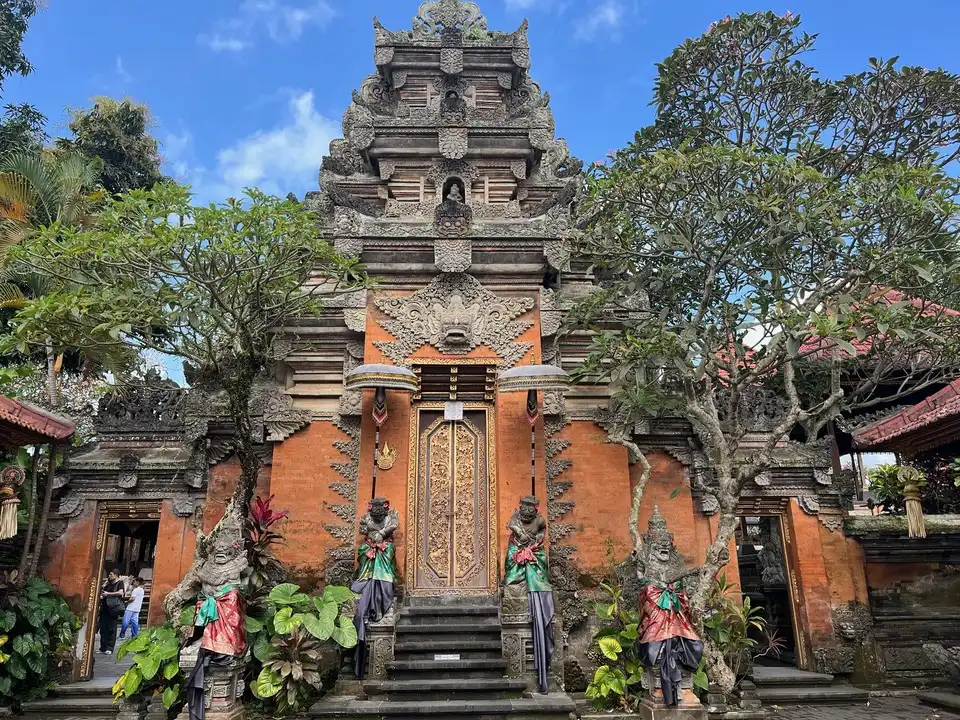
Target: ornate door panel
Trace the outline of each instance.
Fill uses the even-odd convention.
[[[491,452],[492,424],[489,410],[478,403],[464,411],[462,421],[445,421],[442,409],[431,406],[419,406],[414,438],[417,462],[411,464],[412,471],[408,491],[412,520],[409,531],[407,579],[412,593],[424,595],[455,594],[485,594],[494,591],[496,580],[494,459]]]

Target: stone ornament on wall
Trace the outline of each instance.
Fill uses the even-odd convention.
[[[380,297],[375,300],[376,307],[390,318],[377,321],[379,325],[397,340],[376,342],[375,346],[398,365],[409,365],[409,359],[417,349],[428,344],[446,354],[463,355],[480,346],[490,347],[504,360],[503,367],[513,367],[530,349],[532,344],[515,342],[516,338],[532,326],[531,322],[514,319],[534,308],[534,301],[530,298],[505,298],[497,296],[485,288],[473,277],[464,273],[445,273],[438,276],[426,287],[407,297]]]
[[[439,238],[434,244],[435,264],[440,271],[446,273],[458,273],[467,271],[472,263],[472,244],[470,238]]]
[[[421,4],[414,19],[414,36],[420,39],[440,39],[445,29],[460,29],[465,37],[487,36],[487,20],[476,3],[457,0],[439,0]]]

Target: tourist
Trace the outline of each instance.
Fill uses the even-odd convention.
[[[137,637],[139,630],[139,615],[143,604],[144,594],[143,579],[138,576],[133,579],[134,588],[131,593],[131,598],[124,613],[119,638],[123,639],[129,626],[131,632],[130,638]]]
[[[124,585],[121,579],[119,570],[113,570],[108,573],[107,579],[102,586],[99,620],[100,630],[100,652],[108,655],[112,654],[116,639],[117,623],[123,609],[122,598],[124,594]]]

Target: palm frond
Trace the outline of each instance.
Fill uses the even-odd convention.
[[[13,283],[8,282],[4,282],[0,284],[0,309],[22,309],[30,301],[23,293],[20,287]]]
[[[8,156],[0,164],[0,172],[13,173],[22,176],[29,184],[32,191],[32,204],[36,214],[36,222],[41,225],[47,225],[56,220],[59,214],[58,209],[62,201],[62,188],[49,164],[39,155],[21,153]]]

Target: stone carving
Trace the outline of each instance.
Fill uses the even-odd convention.
[[[940,644],[928,643],[923,645],[923,651],[936,668],[951,681],[954,686],[960,687],[960,646],[956,647],[950,647]]]
[[[771,485],[772,481],[772,473],[769,471],[764,471],[757,474],[754,478],[754,483],[758,486],[763,487],[767,487]]]
[[[558,138],[549,142],[537,171],[537,176],[545,180],[567,179],[579,175],[583,168],[583,162],[572,156],[567,143],[563,138]]]
[[[489,346],[503,359],[505,367],[512,367],[528,352],[531,344],[514,342],[516,338],[530,327],[531,323],[514,319],[533,308],[533,300],[529,298],[500,298],[486,289],[474,278],[464,273],[446,273],[438,276],[426,287],[407,297],[379,297],[376,301],[377,308],[392,319],[378,321],[381,327],[395,337],[396,341],[376,342],[376,346],[397,364],[404,365],[415,351],[424,344],[429,344],[445,353],[462,355],[481,345]]]
[[[831,469],[815,468],[813,470],[814,479],[818,485],[825,486],[830,486],[833,481],[833,475]]]
[[[464,71],[464,60],[463,49],[460,47],[442,47],[440,54],[440,68],[445,74],[456,75]],[[444,31],[444,39],[449,34]]]
[[[465,272],[472,265],[472,244],[469,238],[440,238],[434,244],[435,265],[442,272]],[[446,219],[440,221],[446,222]]]
[[[720,510],[719,502],[716,496],[712,494],[703,494],[700,499],[701,505],[701,510],[704,515],[712,515],[718,513]]]
[[[442,156],[449,159],[461,159],[465,157],[468,151],[468,145],[469,131],[466,127],[438,128],[438,136],[439,150]]]
[[[376,115],[396,117],[401,114],[400,110],[401,104],[399,92],[391,87],[378,73],[367,77],[361,85],[360,89],[353,92],[353,102],[366,108]]]
[[[354,563],[354,531],[356,515],[357,486],[359,479],[359,462],[361,421],[359,417],[339,417],[333,422],[348,438],[334,442],[334,447],[348,459],[344,461],[331,462],[331,466],[342,479],[331,483],[327,486],[351,504],[342,507],[349,511],[341,514],[331,510],[343,524],[324,524],[325,529],[340,541],[339,545],[327,551],[325,579],[328,584],[349,585],[353,575]]]
[[[183,401],[186,394],[176,383],[162,379],[157,371],[151,369],[147,373],[142,384],[111,393],[100,400],[96,423],[98,430],[103,434],[119,433],[147,433],[151,434],[180,431],[184,423]]]
[[[562,323],[565,311],[560,293],[554,289],[542,288],[540,292],[541,337],[553,337],[559,330]]]
[[[457,0],[438,0],[421,4],[415,17],[413,29],[415,37],[425,39],[440,38],[444,29],[459,29],[465,37],[476,38],[483,38],[487,36],[487,21],[476,3]]]
[[[444,199],[435,209],[435,227],[439,235],[457,237],[465,235],[470,229],[474,212],[464,201],[465,193],[460,179],[451,179],[444,188]]]
[[[339,403],[338,412],[339,416],[358,416],[362,414],[362,390],[349,390],[343,389]],[[364,350],[362,343],[350,341],[344,353],[343,374],[345,379],[347,374],[362,363]],[[363,311],[364,317],[367,312]]]
[[[195,503],[192,498],[184,497],[175,498],[172,505],[174,513],[177,517],[191,517],[195,512]]]
[[[138,479],[137,473],[140,465],[140,458],[134,454],[127,453],[121,456],[119,463],[119,470],[117,480],[118,487],[125,490],[130,490],[136,487]]]
[[[266,442],[282,442],[299,430],[308,426],[312,420],[312,413],[295,406],[292,398],[276,386],[270,386],[265,392],[264,397],[259,401],[263,403],[262,411],[266,434]]]
[[[798,499],[800,507],[806,514],[815,515],[820,512],[820,503],[817,497],[810,496],[803,496]]]
[[[769,586],[786,586],[786,579],[784,571],[785,564],[784,551],[779,532],[771,530],[769,518],[767,519],[765,531],[761,534],[761,548],[758,555],[758,559],[761,569],[761,578],[764,585]]]

